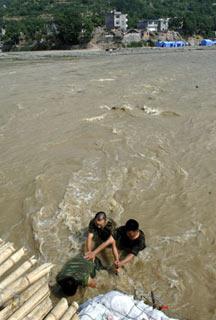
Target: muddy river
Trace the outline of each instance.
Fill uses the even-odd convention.
[[[161,50],[142,54],[92,56],[88,57],[54,57],[17,60],[6,56],[0,60],[0,238],[15,242],[17,247],[23,245],[42,260],[55,263],[52,278],[67,258],[81,252],[89,220],[102,209],[120,225],[125,223],[128,218],[137,219],[146,237],[147,247],[122,273],[119,277],[102,272],[98,276],[97,290],[88,289],[82,294],[82,299],[116,288],[131,294],[147,294],[152,290],[161,301],[170,306],[169,315],[181,319],[212,320],[216,318],[216,228],[215,224],[216,188],[216,50],[166,51]]]

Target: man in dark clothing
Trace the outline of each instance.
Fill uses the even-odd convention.
[[[104,269],[99,259],[97,258],[93,261],[87,260],[81,256],[77,256],[72,258],[66,263],[58,274],[56,278],[57,283],[60,285],[64,293],[71,296],[75,294],[77,289],[79,286],[84,287],[90,287],[95,288],[96,286],[95,276],[97,271]]]
[[[117,248],[124,251],[128,253],[132,253],[133,255],[137,256],[139,252],[145,248],[145,238],[144,234],[142,230],[136,229],[139,225],[135,224],[135,228],[133,227],[134,230],[129,230],[131,229],[131,225],[129,225],[132,219],[128,221],[130,222],[129,223],[127,222],[125,226],[120,226],[122,227],[117,228],[114,234],[114,238],[116,242]]]
[[[137,221],[133,219],[131,219],[126,222],[125,226],[120,226],[122,227],[117,228],[113,235],[110,236],[107,241],[103,243],[97,248],[91,252],[88,252],[85,257],[87,259],[94,259],[97,254],[101,251],[108,246],[112,244],[115,249],[116,245],[118,249],[125,256],[120,259],[115,259],[115,265],[117,270],[124,265],[132,260],[136,256],[137,256],[140,251],[146,248],[145,241],[145,237],[143,231],[139,229],[139,225]]]
[[[92,220],[90,221],[88,229],[88,234],[86,244],[87,251],[88,253],[92,252],[93,248],[95,251],[94,245],[96,245],[96,247],[100,245],[109,239],[110,236],[113,235],[115,228],[115,222],[111,219],[107,219],[106,213],[102,212],[98,212]],[[112,248],[115,259],[118,259],[118,253],[116,248],[112,244]]]
[[[125,226],[120,226],[122,227],[117,228],[114,234],[114,240],[116,241],[116,245],[118,249],[118,250],[122,251],[122,255],[125,257],[120,260],[115,262],[116,267],[119,268],[125,264],[131,261],[134,257],[138,255],[139,251],[143,250],[146,246],[145,241],[145,237],[143,231],[139,229],[139,225],[137,221],[133,219],[131,219],[126,222]]]

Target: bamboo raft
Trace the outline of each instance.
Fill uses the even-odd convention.
[[[31,258],[25,258],[27,251],[25,248],[21,248],[17,252],[12,243],[6,243],[0,239],[0,320],[59,320],[78,320],[79,318],[77,314],[78,305],[75,301],[69,306],[67,299],[62,298],[54,308],[50,296],[51,292],[48,283],[50,270],[54,266],[50,263],[45,263],[38,266],[37,261],[33,255]]]

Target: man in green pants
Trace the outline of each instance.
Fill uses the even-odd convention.
[[[90,260],[86,260],[83,256],[77,256],[72,258],[64,265],[62,269],[58,274],[56,278],[57,283],[59,284],[63,291],[65,295],[71,296],[75,294],[79,286],[84,287],[90,287],[95,288],[96,286],[95,276],[97,271],[104,269],[99,259],[96,257],[94,261]]]

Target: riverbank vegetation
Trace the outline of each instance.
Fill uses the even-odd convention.
[[[204,36],[213,36],[216,29],[216,2],[208,0],[132,0],[32,0],[0,0],[0,16],[1,40],[6,50],[8,50],[21,44],[24,49],[34,50],[43,49],[62,49],[77,45],[83,46],[90,41],[92,33],[95,27],[104,25],[104,20],[105,14],[114,8],[128,14],[128,23],[130,28],[134,28],[139,20],[145,18],[151,18],[170,17],[170,29],[179,31],[186,36],[197,34]]]

